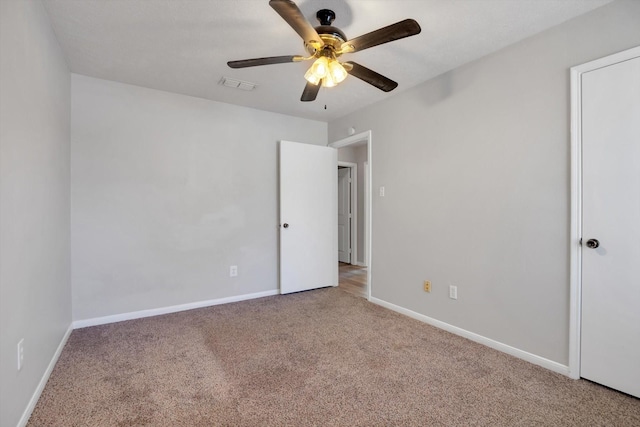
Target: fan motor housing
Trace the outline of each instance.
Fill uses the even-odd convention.
[[[345,34],[341,30],[336,27],[332,26],[324,26],[322,25],[315,28],[318,33],[324,42],[325,37],[331,37],[331,39],[338,39],[340,42],[340,44],[344,43],[347,39]]]
[[[326,46],[330,46],[335,51],[339,51],[342,45],[347,39],[346,35],[338,28],[331,25],[336,16],[334,11],[327,9],[321,9],[316,13],[316,17],[321,25],[314,28]],[[316,53],[316,49],[312,46],[306,43],[306,47],[309,53],[313,55]]]

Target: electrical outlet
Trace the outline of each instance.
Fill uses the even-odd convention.
[[[383,186],[382,185],[379,189],[379,195],[380,197],[384,197],[385,195],[385,187]]]
[[[17,369],[19,372],[22,368],[24,363],[24,338],[18,342],[17,347]]]
[[[431,292],[431,282],[427,280],[425,280],[423,284],[425,293],[426,292]]]
[[[230,268],[229,273],[230,277],[234,277],[238,276],[238,266],[234,265],[233,264]]]
[[[457,299],[457,286],[455,286],[451,285],[450,287],[449,285],[449,297],[452,299]]]

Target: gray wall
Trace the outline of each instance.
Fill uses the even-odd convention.
[[[72,79],[72,255],[73,319],[79,320],[220,298],[277,290],[278,210],[277,199],[277,141],[281,139],[326,145],[328,124],[81,76],[73,74]],[[239,277],[229,278],[229,265],[238,265]]]
[[[144,309],[272,290],[277,288],[277,139],[288,139],[321,145],[345,137],[347,128],[373,129],[374,257],[373,296],[566,365],[568,356],[569,67],[640,44],[640,1],[619,1],[341,119],[326,124],[78,76],[71,77],[40,1],[1,1],[0,6],[0,287],[0,425],[16,425],[71,322],[72,314],[77,320]],[[25,367],[16,371],[16,343],[25,338]],[[459,286],[459,299],[453,302],[445,296],[449,283]],[[421,289],[423,279],[433,280],[434,292],[426,295]],[[238,264],[240,275],[235,280],[228,277],[228,265]],[[72,203],[69,182],[70,156],[73,170]],[[386,186],[386,198],[375,196],[380,185]],[[73,124],[70,131],[70,97],[73,101]],[[70,204],[74,223],[70,228]]]
[[[69,181],[70,109],[70,73],[49,24],[48,17],[40,1],[2,1],[0,5],[0,306],[0,426],[13,426],[17,424],[71,322]],[[24,337],[24,368],[17,372],[17,342]]]
[[[338,149],[338,161],[357,163],[357,229],[357,243],[358,247],[357,256],[357,262],[362,265],[366,265],[365,258],[365,164],[367,158],[368,150],[367,145],[360,145],[358,146],[349,146]]]
[[[434,79],[384,101],[329,123],[329,141],[344,138],[349,127],[373,130],[373,254],[372,295],[377,298],[565,365],[568,361],[569,308],[570,134],[569,67],[640,45],[640,1],[624,1],[611,4]],[[448,285],[458,285],[458,300],[448,299]],[[433,281],[433,291],[429,295],[421,290],[424,278]],[[379,186],[386,186],[386,197],[377,197]]]

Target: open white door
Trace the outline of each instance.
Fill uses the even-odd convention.
[[[338,286],[337,215],[337,150],[333,148],[285,141],[280,141],[280,292],[284,294],[329,286]]]

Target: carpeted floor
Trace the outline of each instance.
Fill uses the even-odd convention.
[[[390,426],[640,426],[640,400],[583,380],[576,381],[403,316],[334,288],[284,295],[77,330],[73,332],[27,425],[33,426]]]

